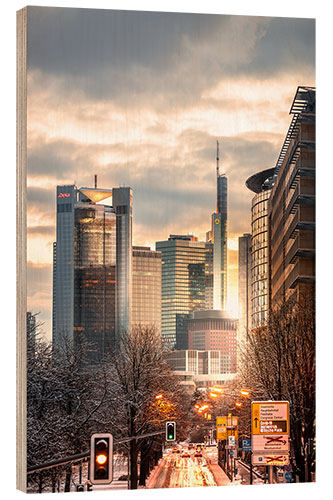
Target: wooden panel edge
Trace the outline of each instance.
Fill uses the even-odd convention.
[[[27,427],[26,400],[26,317],[27,301],[26,278],[27,256],[26,229],[26,180],[27,158],[27,7],[16,12],[16,133],[16,488],[24,492],[27,492],[27,440],[26,431]]]

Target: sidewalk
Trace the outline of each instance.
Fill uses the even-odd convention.
[[[163,467],[165,463],[165,459],[163,458],[161,459],[160,459],[158,463],[151,472],[149,476],[146,480],[146,484],[145,488],[151,489],[155,488],[158,477],[162,467]]]
[[[217,486],[224,486],[232,484],[228,477],[222,469],[218,464],[214,464],[210,463],[208,465],[214,477]]]

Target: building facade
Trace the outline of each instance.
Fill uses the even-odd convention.
[[[212,215],[212,231],[214,247],[213,254],[213,291],[214,295],[213,304],[213,309],[216,310],[226,309],[227,303],[227,177],[223,174],[218,174],[217,181],[217,212]]]
[[[33,349],[34,349],[36,338],[36,326],[37,328],[36,321],[36,314],[34,314],[28,311],[26,314],[26,326],[27,342],[29,346]]]
[[[268,204],[270,252],[270,270],[269,291],[270,303],[273,307],[293,293],[300,294],[303,290],[313,287],[315,282],[315,140],[315,129],[316,95],[315,88],[309,87],[298,87],[290,111],[292,119],[275,168],[275,174],[276,178]]]
[[[268,296],[269,262],[269,244],[268,240],[269,236],[268,225],[268,202],[274,182],[274,168],[270,168],[255,174],[246,180],[246,186],[255,193],[252,202],[251,225],[252,229],[251,244],[251,323],[250,328],[253,329],[259,328],[267,324],[269,304]]]
[[[118,336],[124,333],[129,332],[131,327],[132,321],[131,317],[132,311],[132,214],[132,204],[133,196],[131,187],[112,188],[112,205],[116,213],[116,223],[117,227],[116,236],[116,252],[117,256],[116,277],[116,330]]]
[[[124,262],[123,253],[129,254],[118,233],[118,216],[115,209],[110,205],[104,205],[99,202],[111,197],[113,193],[111,189],[83,188],[78,189],[75,185],[57,187],[57,239],[54,246],[53,279],[53,346],[62,345],[66,339],[75,344],[83,339],[89,342],[89,356],[91,361],[100,361],[113,346],[116,334],[116,315],[117,293],[127,287],[129,269],[117,274],[117,265]],[[123,231],[123,236],[131,251],[131,233]],[[124,315],[128,312],[123,308],[121,313]],[[122,321],[127,321],[127,315]]]
[[[226,311],[220,311],[211,310],[207,311],[196,311],[191,314],[188,320],[188,346],[189,350],[219,351],[221,354],[221,362],[225,363],[225,366],[221,367],[222,373],[236,373],[237,369],[237,334],[238,320],[234,318]]]
[[[238,341],[242,342],[246,340],[247,334],[251,327],[251,234],[246,233],[238,239],[238,315],[239,319],[238,328]]]
[[[143,247],[133,246],[132,273],[132,326],[145,326],[155,328],[157,332],[161,333],[161,270],[162,266],[161,261],[161,252],[154,251],[147,247]]]
[[[213,245],[209,242],[199,242],[196,237],[189,235],[170,235],[167,241],[156,242],[156,250],[161,252],[162,256],[162,340],[171,348],[176,347],[177,337],[176,327],[177,325],[177,314],[179,320],[193,310],[204,309],[212,306],[206,303],[212,295]]]
[[[223,355],[220,350],[176,350],[165,353],[164,357],[173,370],[178,371],[191,372],[197,375],[209,375],[231,373],[231,356]]]

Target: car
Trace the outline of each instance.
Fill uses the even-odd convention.
[[[181,457],[185,458],[189,458],[190,456],[190,454],[188,452],[184,451],[181,455]]]
[[[194,455],[196,457],[202,457],[202,452],[199,450],[197,450]]]

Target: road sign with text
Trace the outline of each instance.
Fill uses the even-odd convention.
[[[227,439],[227,417],[217,417],[216,420],[216,425],[217,439],[222,439],[220,440]]]
[[[254,401],[252,404],[252,415],[251,419],[252,427],[252,465],[285,465],[289,463],[289,401]]]
[[[289,435],[289,401],[259,401],[257,402],[252,402],[252,435],[273,434],[285,434]]]
[[[282,466],[288,464],[289,462],[289,454],[275,454],[253,453],[252,456],[252,465],[261,465],[265,466],[270,465]]]

